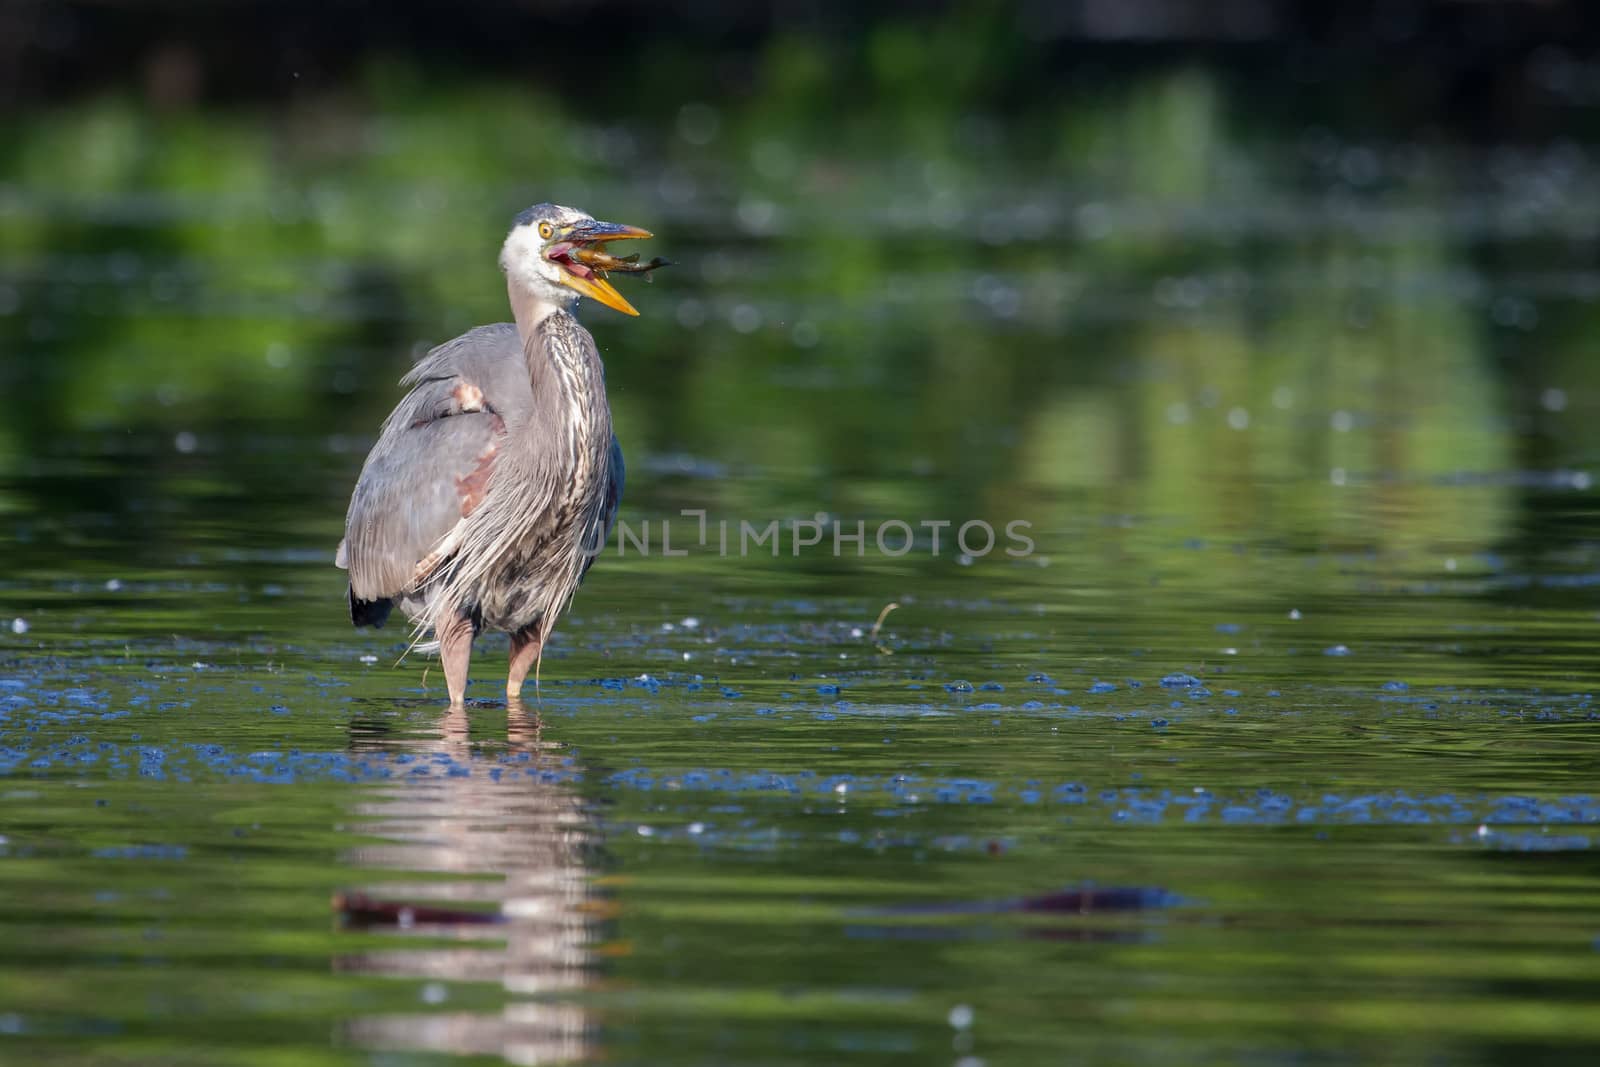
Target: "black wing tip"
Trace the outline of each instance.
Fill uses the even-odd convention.
[[[369,626],[380,628],[384,625],[394,606],[392,599],[384,598],[369,601],[358,599],[351,590],[348,594],[351,620],[354,626],[359,627]]]

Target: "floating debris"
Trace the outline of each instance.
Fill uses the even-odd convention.
[[[336,893],[332,899],[332,908],[345,924],[358,927],[391,926],[407,929],[419,924],[434,925],[486,925],[506,922],[505,917],[500,911],[473,911],[378,899],[362,893]]]

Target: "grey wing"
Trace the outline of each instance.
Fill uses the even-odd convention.
[[[507,361],[520,362],[520,349],[511,326],[476,329],[433,351],[402,380],[413,387],[386,421],[378,441],[367,458],[351,500],[336,562],[349,570],[352,612],[358,624],[363,623],[361,602],[380,602],[412,590],[433,562],[428,557],[483,496],[506,425],[501,412],[524,402],[516,387],[527,389],[525,376],[507,372]],[[375,620],[388,612],[384,603]]]

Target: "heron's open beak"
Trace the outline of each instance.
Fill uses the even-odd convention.
[[[651,238],[653,234],[641,228],[621,224],[593,221],[575,225],[562,235],[562,239],[547,250],[546,256],[563,268],[561,282],[579,293],[622,313],[634,316],[640,314],[614,286],[587,266],[574,260],[568,253],[579,247],[596,246],[615,240]]]

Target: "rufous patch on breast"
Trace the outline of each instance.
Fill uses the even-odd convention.
[[[490,442],[478,458],[477,463],[472,472],[455,480],[460,503],[461,517],[466,518],[480,505],[486,493],[497,449],[497,442]]]

